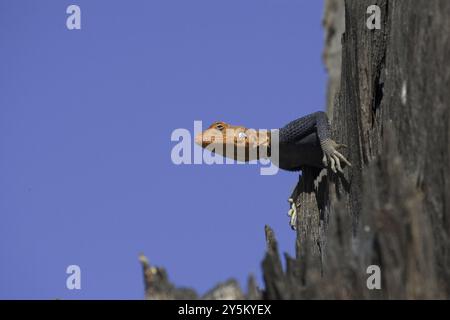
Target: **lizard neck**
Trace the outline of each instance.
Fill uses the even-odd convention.
[[[271,143],[271,132],[267,130],[261,130],[245,129],[246,138],[245,141],[246,151],[256,153],[256,159],[258,160],[264,158],[270,157]],[[239,141],[235,141],[237,146],[239,145]]]

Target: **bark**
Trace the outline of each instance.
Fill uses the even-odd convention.
[[[327,111],[331,121],[332,120],[334,104],[334,100],[340,89],[341,72],[342,50],[341,38],[345,30],[345,11],[344,0],[326,0],[323,19],[323,24],[325,35],[325,46],[323,54],[323,60],[328,74],[327,97]]]
[[[446,60],[450,55],[450,3],[446,0],[346,0],[344,10],[342,1],[327,0],[325,19],[326,36],[325,62],[330,73],[329,96],[329,109],[335,140],[350,146],[345,153],[353,165],[346,168],[344,174],[336,175],[329,172],[316,189],[313,182],[319,172],[312,169],[304,171],[297,187],[296,201],[299,213],[297,223],[296,258],[285,256],[287,268],[283,270],[274,233],[266,226],[267,252],[262,264],[265,289],[261,292],[254,285],[250,290],[253,298],[261,296],[266,299],[314,299],[327,298],[350,299],[383,299],[450,298],[450,157],[450,65]],[[366,25],[368,7],[375,4],[381,7],[381,30],[369,30]],[[369,265],[378,265],[381,271],[382,290],[369,290],[367,286],[368,275],[366,271]],[[237,296],[249,298],[234,287]],[[345,25],[339,46],[340,28]],[[336,57],[340,57],[342,64],[336,64]],[[345,23],[342,15],[345,10]]]

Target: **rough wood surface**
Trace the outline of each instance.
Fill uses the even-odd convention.
[[[325,5],[323,19],[323,25],[325,36],[325,45],[323,53],[323,60],[328,74],[327,95],[327,111],[330,119],[332,120],[334,104],[334,100],[340,89],[342,52],[342,46],[341,42],[342,36],[345,30],[345,11],[344,0],[326,0]]]

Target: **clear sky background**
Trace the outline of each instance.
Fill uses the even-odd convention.
[[[323,2],[314,0],[137,0],[130,1],[81,0],[0,0],[0,298],[83,299],[140,299],[144,297],[143,277],[137,254],[144,252],[152,263],[167,268],[171,281],[180,286],[189,286],[203,293],[219,282],[234,277],[246,288],[247,275],[254,273],[261,285],[261,262],[265,251],[264,224],[274,227],[282,250],[293,254],[295,233],[288,226],[288,198],[298,178],[297,174],[281,172],[274,176],[260,176],[258,166],[174,165],[171,161],[171,132],[179,127],[193,130],[193,120],[202,120],[205,126],[214,121],[221,120],[254,128],[278,128],[292,120],[317,110],[324,110],[326,77],[321,58],[324,38],[321,26]],[[66,9],[69,4],[78,4],[82,11],[82,31],[66,30]],[[72,263],[82,267],[81,290],[66,290],[66,267]]]

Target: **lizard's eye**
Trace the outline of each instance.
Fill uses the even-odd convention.
[[[238,138],[241,140],[247,138],[247,136],[244,132],[240,132],[238,135]]]

